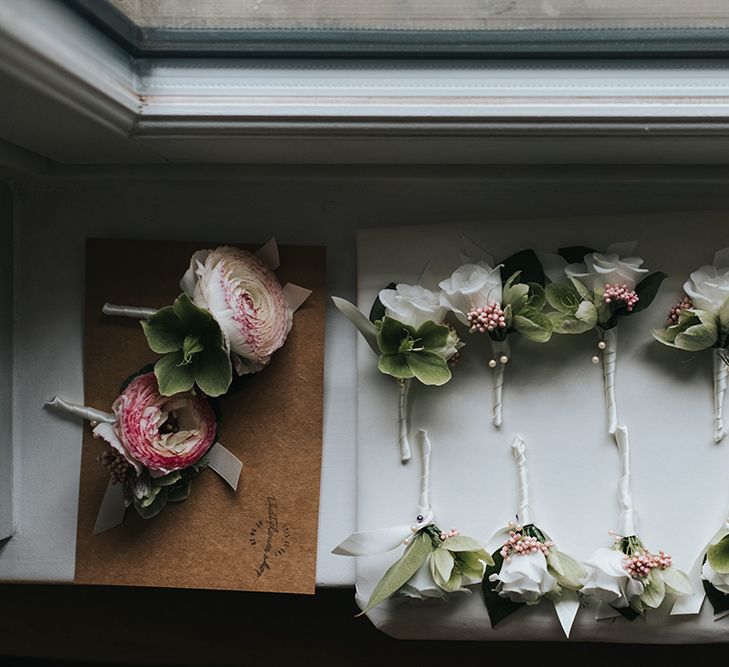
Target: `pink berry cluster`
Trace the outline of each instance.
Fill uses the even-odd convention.
[[[511,530],[509,533],[510,536],[503,545],[500,552],[501,556],[509,563],[512,555],[525,555],[540,551],[546,556],[554,545],[551,541],[543,542],[534,537],[529,536],[525,536],[520,532]]]
[[[487,306],[475,308],[468,312],[467,318],[471,333],[483,333],[505,328],[506,326],[504,312],[501,307],[500,303],[491,300]]]
[[[626,556],[624,567],[630,576],[636,578],[645,578],[650,574],[651,570],[657,567],[663,570],[669,568],[672,564],[672,557],[661,549],[657,555],[646,552],[634,555],[631,557]]]
[[[443,531],[440,533],[440,538],[441,540],[445,540],[448,538],[455,537],[459,535],[459,531],[457,529],[453,528],[451,530],[447,532]]]
[[[668,320],[669,325],[674,325],[678,323],[682,311],[689,309],[693,309],[694,305],[692,301],[688,296],[684,296],[682,300],[677,304],[670,309],[667,320]]]
[[[603,296],[605,303],[609,303],[621,301],[625,303],[628,311],[632,311],[634,306],[639,300],[637,293],[633,290],[631,290],[624,284],[613,284],[615,285],[606,284]]]

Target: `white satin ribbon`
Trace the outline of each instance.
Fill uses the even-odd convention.
[[[618,427],[618,418],[615,387],[616,359],[617,359],[617,326],[607,330],[600,329],[601,340],[605,343],[606,347],[603,351],[603,365],[604,387],[608,420],[608,432],[613,435]]]
[[[502,341],[492,341],[492,349],[496,363],[492,371],[493,387],[493,416],[492,423],[496,428],[500,428],[503,422],[502,415],[503,392],[505,364],[501,360],[502,355],[509,359],[511,354],[510,343],[506,340]]]
[[[518,518],[519,522],[522,526],[534,523],[529,504],[529,486],[527,466],[525,450],[525,442],[520,434],[515,434],[511,447],[514,458],[517,465],[518,479]]]
[[[618,426],[614,435],[620,459],[619,467],[620,473],[618,484],[618,499],[621,509],[618,532],[621,536],[627,537],[637,535],[638,531],[638,515],[634,508],[631,489],[630,447],[627,427]]]
[[[115,423],[115,416],[111,413],[100,411],[96,409],[69,403],[55,395],[46,405],[67,413],[81,418],[88,421],[92,421],[110,423]]]
[[[400,546],[414,533],[433,523],[435,519],[430,497],[431,453],[431,444],[425,429],[419,429],[418,434],[420,445],[421,472],[417,505],[420,519],[413,524],[399,525],[375,530],[355,532],[334,548],[331,552],[338,555],[353,556],[367,556],[390,551]]]
[[[102,313],[111,316],[118,316],[141,320],[148,320],[158,312],[158,310],[152,308],[132,306],[105,303],[102,308]]]
[[[409,378],[405,379],[400,379],[397,381],[399,390],[398,395],[398,436],[400,451],[401,462],[405,463],[410,460],[412,454],[409,439],[409,392],[413,381]]]
[[[713,349],[713,372],[714,394],[714,440],[717,444],[723,440],[727,434],[724,426],[723,415],[723,409],[725,396],[727,389],[727,379],[729,375],[729,367],[724,359],[722,355],[722,351],[718,349]]]

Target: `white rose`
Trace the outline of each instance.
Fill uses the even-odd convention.
[[[626,285],[632,291],[643,275],[648,273],[648,269],[640,268],[643,263],[642,259],[638,257],[630,257],[622,259],[616,254],[609,254],[593,253],[585,256],[582,263],[569,264],[564,269],[567,276],[578,280],[592,291],[604,288],[606,284]]]
[[[504,560],[500,572],[490,576],[489,581],[494,582],[499,582],[495,589],[502,597],[507,597],[514,602],[533,604],[537,603],[542,596],[554,589],[557,583],[555,578],[548,572],[546,558],[542,551],[537,551],[526,554],[512,554],[509,558]]]
[[[729,267],[718,270],[716,266],[706,265],[690,274],[690,278],[684,285],[684,291],[691,299],[695,308],[716,314],[720,308],[729,296]]]
[[[461,323],[468,324],[467,315],[471,310],[489,305],[492,301],[501,304],[502,296],[502,283],[500,266],[492,268],[484,261],[474,264],[465,264],[458,268],[450,277],[439,284],[441,291],[441,305],[452,311]]]
[[[583,585],[582,592],[587,595],[591,595],[602,601],[615,607],[627,607],[632,599],[640,596],[644,590],[644,584],[629,576],[624,566],[625,562],[625,556],[621,551],[605,548],[601,548],[594,552],[590,558],[585,563],[589,568],[587,577],[580,581]]]
[[[442,322],[446,314],[446,308],[440,304],[439,295],[418,285],[397,284],[396,289],[385,289],[379,292],[379,299],[385,307],[386,316],[417,329],[427,321]]]
[[[729,594],[729,574],[725,574],[717,573],[711,566],[707,559],[703,565],[701,572],[702,578],[709,582],[716,589],[725,594]]]

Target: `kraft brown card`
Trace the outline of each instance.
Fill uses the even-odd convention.
[[[181,503],[169,503],[158,516],[145,521],[130,507],[122,524],[97,536],[91,533],[108,480],[107,470],[96,460],[106,445],[93,437],[87,424],[84,430],[81,470],[75,579],[76,583],[308,593],[314,593],[322,436],[325,285],[325,248],[283,245],[280,249],[281,264],[276,273],[282,285],[291,282],[314,291],[294,316],[292,332],[264,370],[245,379],[240,389],[220,399],[219,441],[244,463],[237,492],[233,490],[209,468],[194,478],[190,497]],[[194,251],[217,245],[213,243],[92,240],[86,242],[86,311],[84,353],[85,405],[109,411],[124,379],[157,358],[149,347],[137,321],[101,314],[104,302],[159,308],[171,304],[180,291],[179,282]]]

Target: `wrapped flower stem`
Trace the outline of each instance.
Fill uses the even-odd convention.
[[[102,308],[103,314],[111,316],[118,316],[141,320],[147,320],[154,316],[158,311],[157,309],[141,307],[105,303]]]
[[[729,373],[729,367],[723,355],[723,350],[713,349],[713,370],[714,392],[714,439],[715,443],[721,442],[726,436],[726,432],[723,420],[723,412],[724,400],[727,388],[727,380]]]
[[[619,522],[619,534],[625,536],[632,536],[637,534],[637,514],[634,508],[631,487],[630,447],[627,427],[618,426],[614,435],[619,454],[619,466],[618,499],[621,511]]]
[[[519,434],[515,434],[511,447],[514,458],[517,465],[518,481],[518,520],[522,525],[526,525],[534,523],[529,504],[529,483],[527,471],[527,466],[525,450],[525,442]]]
[[[604,385],[608,422],[608,430],[610,434],[615,434],[618,427],[618,418],[615,385],[615,379],[617,355],[617,327],[605,330],[601,328],[600,335],[601,343],[604,343],[602,359],[604,380]]]
[[[505,366],[509,359],[511,352],[509,343],[506,339],[502,341],[492,341],[494,356],[490,363],[493,369],[493,416],[492,420],[495,427],[500,428],[503,422],[502,414],[503,394],[503,389],[505,373]]]
[[[69,403],[58,397],[54,396],[47,404],[49,406],[78,417],[90,422],[105,423],[115,423],[115,417],[113,414],[87,407]]]
[[[400,454],[401,460],[404,464],[411,459],[411,449],[409,441],[409,393],[412,382],[410,378],[397,380],[399,390],[398,399],[398,418]]]

